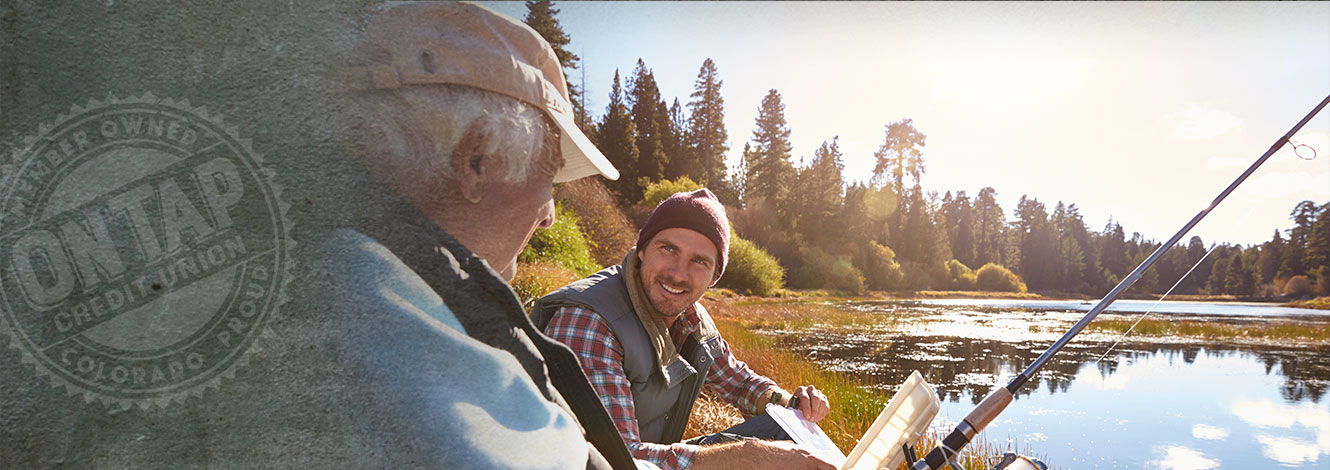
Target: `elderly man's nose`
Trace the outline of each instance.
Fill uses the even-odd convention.
[[[550,228],[554,222],[555,214],[556,210],[552,200],[546,203],[542,210],[544,216],[540,221],[538,227],[541,228]]]

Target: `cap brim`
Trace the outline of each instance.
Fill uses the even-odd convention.
[[[565,163],[563,167],[554,177],[554,183],[561,183],[599,174],[610,180],[618,180],[619,172],[574,123],[569,115],[557,112],[548,112],[560,129],[560,142],[562,153]]]

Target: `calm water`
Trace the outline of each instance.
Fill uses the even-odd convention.
[[[1293,344],[1208,344],[1182,339],[1132,339],[1119,346],[1101,363],[1097,359],[1117,337],[1085,332],[1055,356],[983,435],[988,441],[1040,457],[1055,467],[1067,469],[1330,469],[1330,348]],[[996,384],[1006,384],[1083,314],[1073,306],[1003,301],[863,303],[846,307],[884,312],[905,321],[888,322],[870,331],[775,331],[786,345],[835,371],[851,374],[879,389],[892,390],[913,370],[919,370],[943,397],[943,408],[933,426],[947,432]],[[1298,322],[1330,327],[1330,315],[1280,311],[1275,307],[1244,305],[1239,318],[1213,318],[1233,322]],[[1215,305],[1167,301],[1162,319],[1172,315],[1193,317],[1213,314]],[[1106,313],[1102,318],[1134,319],[1136,315]],[[1236,307],[1218,305],[1223,312]]]
[[[1214,315],[1212,316],[1303,317],[1330,316],[1330,311],[1285,307],[1270,304],[1237,302],[1216,303],[1212,302],[1168,301],[1160,302],[1141,300],[1117,300],[1105,310],[1112,312],[1144,313]],[[956,299],[932,299],[917,302],[922,305],[953,306],[951,307],[970,306],[1048,310],[1063,310],[1088,312],[1097,301],[1054,300]]]

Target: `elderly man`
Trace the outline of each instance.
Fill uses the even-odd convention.
[[[528,27],[475,5],[451,3],[399,5],[375,18],[356,49],[350,76],[351,139],[365,168],[382,184],[351,188],[356,215],[319,242],[321,254],[310,281],[333,322],[344,332],[341,369],[353,378],[381,385],[367,400],[346,411],[366,423],[346,438],[380,458],[383,466],[470,468],[630,468],[635,465],[571,352],[536,331],[506,281],[513,277],[516,257],[536,228],[549,226],[553,219],[551,184],[600,173],[614,179],[618,173],[573,124],[563,76],[552,48]],[[382,431],[386,436],[360,435],[363,429]]]
[[[673,194],[654,210],[639,233],[636,247],[628,253],[622,265],[610,267],[541,298],[533,310],[533,320],[550,336],[571,347],[635,457],[649,460],[667,469],[696,468],[834,468],[803,450],[784,443],[760,440],[735,439],[733,435],[775,439],[790,439],[765,413],[765,404],[790,405],[793,399],[806,418],[817,422],[829,412],[826,397],[812,386],[800,387],[792,394],[781,389],[771,380],[756,374],[731,354],[699,299],[722,275],[727,262],[730,228],[724,208],[709,190]],[[760,415],[719,434],[680,444],[689,414],[704,384],[747,416]]]
[[[350,62],[326,78],[295,74],[272,85],[269,100],[299,111],[270,117],[282,121],[322,109],[321,121],[292,124],[308,132],[299,134],[256,129],[267,149],[275,138],[307,143],[327,154],[274,155],[281,164],[299,166],[284,193],[296,204],[284,215],[299,221],[292,241],[265,251],[296,248],[302,260],[276,269],[244,258],[193,284],[151,284],[163,296],[103,327],[97,340],[118,345],[129,358],[161,357],[163,371],[137,379],[171,391],[168,379],[243,353],[243,364],[201,378],[182,393],[94,395],[57,376],[32,376],[33,360],[9,354],[0,366],[0,468],[292,468],[615,469],[656,468],[635,463],[570,351],[536,331],[509,286],[515,258],[535,228],[552,223],[551,183],[599,174],[612,178],[618,174],[573,125],[563,76],[552,48],[528,27],[472,4],[404,4],[376,14],[359,36],[331,31],[328,36],[357,38]],[[181,207],[135,202],[139,214],[172,211],[209,227],[178,186],[189,188],[187,177],[157,176],[154,167],[121,163],[161,162],[175,168],[195,157],[185,152],[178,163],[155,142],[152,147],[113,147],[117,153],[83,173],[96,183],[77,191],[110,191],[117,176],[138,175],[148,195],[173,189]],[[279,215],[251,207],[233,214],[236,240],[248,241],[248,259],[258,258],[263,221]],[[265,201],[272,193],[222,174],[196,174],[227,194]],[[268,329],[258,329],[258,300],[280,303],[271,286],[288,279],[290,298]],[[190,303],[236,305],[226,316],[191,315]],[[183,148],[204,158],[235,141]],[[328,101],[315,105],[281,93],[306,87],[323,92],[298,96]],[[250,350],[227,349],[241,332],[252,333]],[[175,244],[202,244],[207,234],[197,228]],[[193,362],[159,346],[189,344]],[[127,368],[105,364],[108,382],[122,369],[124,381],[134,380]],[[311,58],[308,49],[287,49],[296,63]],[[11,343],[7,320],[0,320],[0,343]],[[358,23],[341,18],[334,30]]]

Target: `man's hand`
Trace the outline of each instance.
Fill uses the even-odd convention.
[[[692,468],[699,470],[719,469],[826,470],[836,470],[836,466],[817,457],[807,450],[787,441],[772,441],[750,440],[743,442],[702,447],[694,457]]]
[[[797,408],[807,420],[814,422],[818,422],[824,418],[829,412],[829,403],[825,395],[813,386],[810,385],[797,388],[792,397],[798,398]]]

